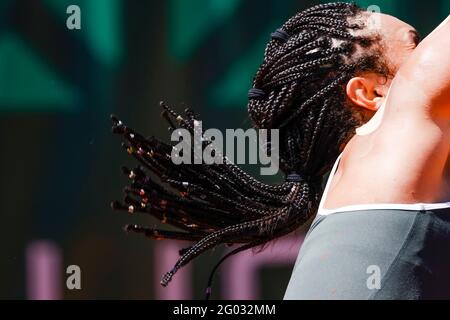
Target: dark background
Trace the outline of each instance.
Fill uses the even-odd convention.
[[[152,242],[138,236],[126,235],[120,230],[123,225],[132,221],[148,224],[150,219],[143,217],[131,218],[124,214],[112,211],[109,206],[110,201],[121,197],[121,189],[126,183],[120,172],[120,165],[134,163],[120,148],[120,140],[111,134],[109,115],[114,113],[131,126],[143,132],[168,139],[167,126],[160,118],[159,100],[163,100],[180,110],[189,105],[200,113],[205,126],[217,128],[247,128],[246,97],[254,73],[261,62],[264,48],[270,33],[296,12],[314,4],[327,1],[273,0],[169,0],[165,1],[105,0],[0,0],[0,126],[1,130],[0,203],[1,224],[0,241],[0,299],[21,299],[32,298],[27,290],[27,283],[33,275],[33,269],[27,269],[26,250],[36,241],[47,240],[59,249],[63,266],[74,264],[81,266],[83,290],[63,291],[60,296],[67,299],[120,298],[150,299],[155,297],[153,271]],[[361,6],[378,5],[382,12],[394,15],[416,27],[425,36],[450,13],[450,0],[357,1]],[[261,287],[257,297],[281,299],[293,265],[263,268],[260,273]],[[221,255],[221,249],[201,257],[193,265],[194,298],[202,298],[207,272]],[[82,13],[82,30],[66,29],[66,8],[72,4],[79,5]],[[65,281],[64,268],[60,275],[62,287]],[[220,283],[213,297],[220,298]]]

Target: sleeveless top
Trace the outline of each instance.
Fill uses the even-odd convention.
[[[414,203],[410,204],[394,203],[387,203],[365,204],[350,205],[341,207],[334,209],[327,209],[323,207],[333,178],[339,164],[342,154],[340,153],[333,166],[331,170],[320,202],[318,211],[317,215],[327,215],[340,212],[346,212],[364,210],[390,209],[409,210],[417,211],[438,209],[445,208],[450,208],[450,201],[446,202],[430,203]]]
[[[331,182],[341,158],[340,154],[330,173],[320,204],[319,210],[305,237],[294,266],[284,299],[336,299],[340,300],[353,299],[397,300],[414,299],[450,299],[450,255],[448,251],[450,247],[450,202],[401,204],[389,203],[350,205],[330,210],[323,207]]]

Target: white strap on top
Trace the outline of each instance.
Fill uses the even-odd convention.
[[[342,152],[341,152],[335,162],[331,170],[322,196],[319,204],[318,213],[320,215],[326,215],[328,211],[334,211],[332,210],[328,210],[323,208],[324,203],[330,187],[332,179],[336,171],[342,155]]]
[[[317,215],[327,215],[335,213],[352,211],[367,210],[397,209],[398,210],[410,210],[414,211],[429,210],[437,209],[450,208],[450,201],[445,202],[431,203],[414,203],[410,204],[398,203],[386,203],[364,204],[350,205],[341,207],[334,209],[327,209],[323,207],[332,182],[332,180],[337,170],[340,161],[342,156],[342,152],[336,160],[331,170],[322,196],[320,201],[318,210]]]

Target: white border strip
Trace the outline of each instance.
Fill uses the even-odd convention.
[[[351,211],[371,210],[393,209],[418,211],[423,210],[429,210],[445,208],[450,208],[450,202],[442,202],[438,203],[424,203],[402,204],[391,203],[369,204],[365,204],[344,206],[339,208],[333,209],[326,209],[322,207],[318,212],[318,215],[329,215],[335,213]]]

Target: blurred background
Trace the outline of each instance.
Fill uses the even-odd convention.
[[[109,205],[112,200],[121,198],[121,190],[127,181],[121,174],[120,165],[134,165],[132,159],[122,151],[119,138],[111,134],[109,114],[114,113],[129,125],[148,135],[153,134],[168,141],[167,125],[161,120],[158,102],[163,100],[180,111],[190,105],[200,114],[205,127],[222,128],[249,128],[246,111],[247,94],[253,76],[262,60],[264,48],[270,33],[298,11],[325,1],[309,0],[170,0],[161,1],[92,0],[0,0],[0,128],[1,132],[0,201],[1,226],[0,241],[0,299],[198,299],[203,298],[208,273],[224,252],[222,248],[203,255],[175,276],[174,283],[163,289],[158,284],[161,275],[172,267],[177,258],[177,249],[185,244],[151,241],[137,235],[126,235],[121,228],[126,223],[155,224],[154,219],[112,211]],[[212,297],[218,299],[249,298],[282,299],[303,236],[300,231],[277,242],[261,254],[244,253],[227,261],[217,275]],[[383,13],[394,15],[414,26],[425,36],[450,13],[450,1],[369,0],[356,2],[364,8],[377,4]],[[68,5],[78,5],[81,10],[81,30],[69,30],[66,26]],[[80,266],[81,274],[81,289],[68,290],[66,269],[72,265]]]

